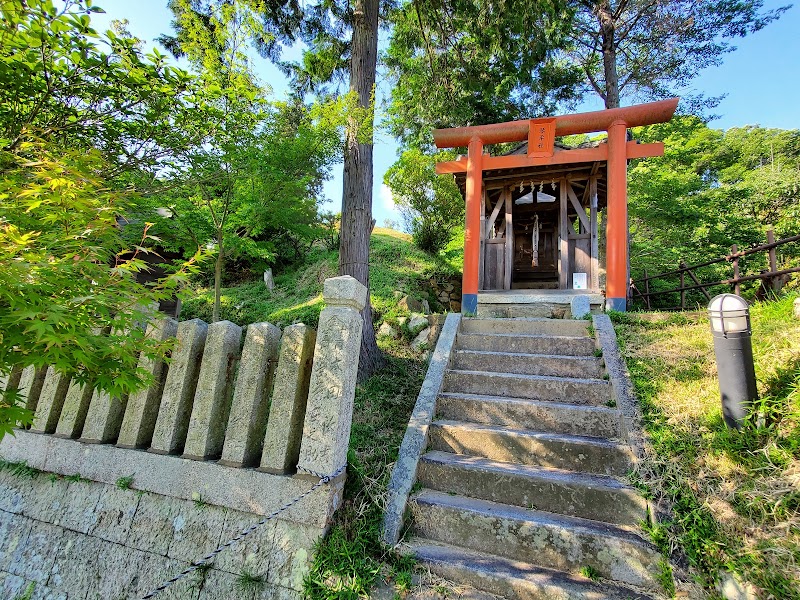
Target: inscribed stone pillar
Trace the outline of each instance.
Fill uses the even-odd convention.
[[[70,377],[58,372],[53,366],[46,369],[46,375],[41,390],[31,430],[42,433],[54,433],[56,429],[70,381]]]
[[[25,408],[35,412],[46,374],[47,368],[43,367],[38,368],[31,366],[27,366],[21,373],[19,384],[19,391],[24,404]]]
[[[128,399],[128,393],[114,395],[99,389],[95,389],[90,400],[80,440],[87,443],[115,443],[118,439]],[[157,304],[139,305],[139,316],[140,320],[136,320],[133,327],[140,330],[145,330],[147,320],[149,320],[157,309]],[[129,336],[130,330],[122,329],[112,331],[106,328],[105,333],[110,335]]]
[[[248,326],[238,370],[231,409],[220,464],[238,467],[257,465],[265,430],[270,390],[272,389],[281,337],[280,328],[268,323],[256,323]]]
[[[91,380],[85,383],[81,383],[73,379],[69,385],[55,434],[57,437],[72,438],[77,438],[81,436],[89,406],[93,393],[93,383]]]
[[[185,458],[200,460],[219,457],[223,446],[226,427],[230,409],[230,392],[236,359],[239,352],[241,339],[241,327],[229,321],[219,321],[208,326],[208,335],[202,361],[183,454]]]
[[[90,401],[81,437],[81,441],[88,443],[114,443],[118,437],[128,395],[113,395],[99,389],[95,389]]]
[[[126,448],[145,448],[149,446],[152,439],[165,379],[168,370],[165,362],[142,355],[139,360],[138,367],[152,375],[153,383],[149,386],[131,395],[127,404],[118,440],[116,445]],[[147,337],[158,342],[164,342],[177,335],[178,322],[173,319],[166,318],[155,321],[149,325],[146,333]]]
[[[306,470],[322,474],[331,474],[345,464],[350,434],[362,331],[362,319],[360,315],[367,298],[367,288],[349,275],[325,280],[323,295],[326,306],[320,316],[300,453],[298,471]]]
[[[179,323],[177,331],[177,345],[173,352],[164,386],[162,397],[151,444],[150,451],[162,454],[173,454],[181,451],[185,440],[195,392],[201,357],[206,341],[208,325],[199,318]]]
[[[283,335],[264,441],[260,465],[260,470],[278,474],[288,473],[294,471],[299,457],[311,372],[316,332],[303,324],[296,324],[286,328]]]

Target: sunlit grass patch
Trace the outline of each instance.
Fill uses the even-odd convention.
[[[268,291],[260,278],[222,289],[220,305],[220,318],[242,325],[263,321],[283,326],[298,322],[316,327],[323,304],[321,296],[324,280],[338,275],[338,252],[314,248],[303,265],[275,274],[275,290]],[[459,277],[458,272],[442,258],[425,253],[412,244],[408,235],[388,229],[376,228],[371,238],[370,253],[370,298],[377,319],[391,314],[397,303],[396,291],[429,300],[433,308],[437,299],[424,290],[428,279]],[[185,298],[181,319],[200,318],[206,321],[211,321],[214,296],[213,288],[197,287]]]
[[[760,398],[750,426],[741,433],[727,429],[723,421],[712,339],[708,321],[703,315],[687,318],[626,315],[616,318],[616,327],[642,409],[651,444],[640,475],[653,497],[672,510],[672,520],[666,523],[667,545],[677,562],[687,561],[692,575],[711,595],[721,572],[729,571],[756,588],[764,598],[800,598],[800,384],[800,320],[792,318],[793,296],[752,307],[753,343]]]

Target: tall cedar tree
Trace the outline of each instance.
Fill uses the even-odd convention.
[[[360,120],[353,116],[347,127],[344,160],[341,235],[339,262],[339,274],[352,276],[369,288],[369,241],[374,222],[372,217],[373,161],[373,141],[371,132],[366,140],[360,135],[361,125]],[[373,113],[373,92],[376,79],[379,5],[379,0],[356,0],[353,21],[350,63],[350,90],[358,95],[358,107]],[[372,310],[368,295],[366,304],[362,312],[363,329],[359,368],[359,377],[366,377],[378,369],[383,361],[377,345],[372,319]]]
[[[622,96],[642,100],[653,100],[683,94],[688,102],[684,109],[702,112],[706,108],[713,108],[719,99],[693,98],[687,94],[689,85],[705,67],[720,65],[725,54],[736,49],[730,40],[756,32],[781,16],[791,5],[763,12],[763,0],[574,0],[573,5],[576,12],[572,35],[574,46],[571,57],[584,73],[587,91],[593,91],[604,101],[606,109],[619,107]]]
[[[329,83],[343,79],[349,71],[350,90],[357,95],[357,109],[348,121],[344,157],[341,239],[339,274],[353,276],[369,288],[369,240],[372,227],[373,139],[371,126],[374,119],[373,94],[377,65],[377,37],[380,0],[358,0],[354,3],[323,0],[301,5],[295,0],[224,0],[223,5],[241,8],[260,54],[281,66],[287,74],[292,76],[295,89],[300,94],[309,91],[324,91]],[[372,311],[369,299],[362,313],[363,327],[359,374],[360,379],[370,375],[383,364],[372,321]],[[208,14],[211,3],[207,0],[170,0],[170,7],[176,15],[177,35],[175,39],[178,45],[192,33],[180,28],[181,15],[187,11]],[[300,64],[281,62],[281,49],[302,40],[308,47]],[[364,127],[365,120],[369,122],[369,127]]]

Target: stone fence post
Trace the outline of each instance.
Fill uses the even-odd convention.
[[[346,463],[352,419],[355,390],[362,334],[362,319],[360,312],[366,304],[367,288],[349,275],[327,279],[324,284],[323,298],[326,304],[320,316],[314,354],[298,467],[300,473],[312,472],[327,475],[332,474]]]

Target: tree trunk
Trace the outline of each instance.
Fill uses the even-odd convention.
[[[372,134],[367,141],[359,130],[362,123],[353,116],[348,124],[344,157],[343,188],[339,274],[352,276],[369,288],[369,245],[372,221],[373,152]],[[357,93],[359,106],[373,112],[372,97],[376,76],[379,0],[358,0],[355,2],[351,54],[350,90]],[[372,311],[368,296],[366,306],[362,312],[363,330],[359,366],[359,379],[365,378],[383,365],[383,359],[378,348],[372,320]]]
[[[597,13],[602,41],[603,60],[605,87],[605,105],[606,109],[616,108],[620,107],[619,84],[617,65],[615,30],[616,25],[609,0],[606,0],[598,4]]]
[[[217,322],[219,319],[221,292],[221,283],[222,271],[224,260],[224,251],[222,239],[222,236],[220,235],[217,242],[218,246],[218,256],[215,265],[214,297],[214,301],[212,317],[212,322]]]

